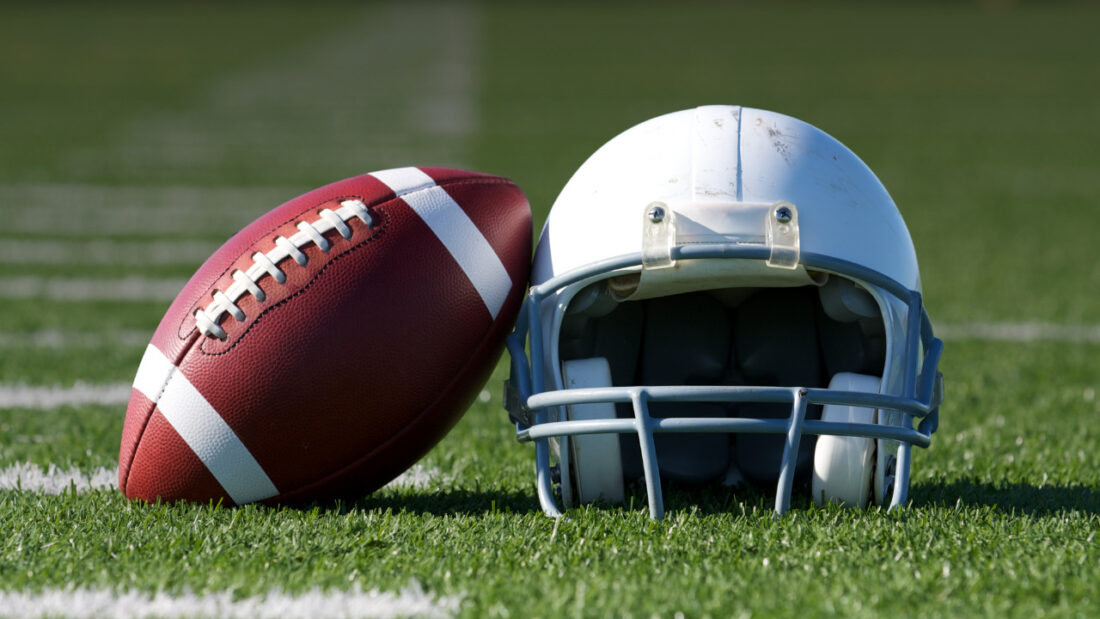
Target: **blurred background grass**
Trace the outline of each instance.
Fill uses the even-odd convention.
[[[573,169],[602,142],[637,122],[664,112],[710,103],[742,104],[781,111],[812,123],[837,136],[870,164],[896,199],[915,237],[934,318],[954,323],[976,320],[1045,320],[1076,323],[1100,321],[1100,310],[1091,293],[1100,283],[1093,233],[1100,193],[1100,50],[1093,39],[1100,13],[1089,4],[843,3],[674,3],[422,5],[359,5],[64,4],[4,6],[0,28],[0,182],[279,187],[286,194],[373,169],[420,163],[462,165],[513,177],[527,190],[539,221]],[[430,127],[432,112],[409,113],[416,98],[432,101],[461,98],[466,108],[453,131]],[[264,205],[245,205],[249,217]]]
[[[894,527],[888,516],[811,514],[812,524],[733,516],[720,522],[673,505],[673,528],[687,540],[709,539],[705,546],[682,545],[685,587],[653,585],[663,557],[636,551],[634,580],[626,579],[606,548],[629,554],[645,515],[592,511],[561,527],[569,550],[558,565],[613,588],[600,610],[727,610],[728,573],[739,573],[742,609],[830,612],[800,592],[809,587],[844,611],[912,611],[912,604],[935,596],[942,614],[1073,612],[1095,597],[1098,431],[1100,373],[1091,334],[1100,322],[1100,257],[1094,237],[1100,225],[1100,10],[1092,3],[836,2],[670,3],[200,4],[3,3],[0,7],[0,278],[187,278],[201,259],[188,254],[173,261],[107,260],[26,260],[26,242],[218,243],[261,212],[311,187],[371,170],[408,165],[465,166],[514,178],[529,194],[538,228],[558,190],[591,152],[619,132],[654,115],[703,104],[726,103],[774,109],[812,123],[844,141],[876,171],[899,205],[918,247],[929,310],[935,323],[954,328],[943,362],[949,397],[932,449],[915,454],[913,498],[918,506],[894,539],[861,536],[864,527]],[[525,608],[530,592],[564,614],[583,593],[578,582],[515,563],[551,545],[558,531],[535,512],[529,450],[514,445],[499,402],[501,367],[485,396],[425,462],[452,477],[459,493],[382,493],[362,503],[369,514],[393,508],[408,539],[363,555],[344,549],[346,566],[317,566],[311,582],[342,582],[353,565],[366,585],[395,584],[412,574],[434,590],[468,592],[475,611]],[[168,301],[58,301],[33,297],[0,301],[0,334],[57,331],[127,338],[100,346],[0,346],[0,383],[128,382],[142,353],[131,334],[154,328]],[[87,406],[58,412],[0,409],[0,461],[88,466],[112,463],[123,413]],[[16,554],[0,544],[22,580],[72,582],[63,567],[77,566],[77,581],[105,582],[107,555]],[[1025,342],[967,341],[968,325],[985,322],[1080,326],[1081,341]],[[281,577],[256,564],[256,579],[241,584],[217,569],[180,577],[186,553],[132,584],[267,588]],[[816,546],[802,537],[832,539],[851,555],[828,555],[832,577],[802,571],[798,562]],[[954,561],[955,577],[911,582],[877,570],[888,554],[903,575]],[[194,518],[228,519],[221,512],[182,509],[165,517],[152,536],[167,539]],[[424,535],[440,548],[456,543],[445,579]],[[719,505],[751,509],[759,496],[720,498]],[[777,581],[760,556],[792,561]],[[1065,557],[1031,551],[1038,543],[1065,549]],[[247,512],[263,528],[284,517]],[[207,568],[233,563],[210,549]],[[9,517],[8,532],[33,528]],[[45,580],[23,577],[38,566]]]

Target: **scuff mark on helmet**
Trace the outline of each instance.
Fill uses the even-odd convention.
[[[791,137],[782,133],[776,125],[772,127],[767,127],[768,136],[772,139],[772,144],[778,154],[789,164],[790,162],[790,145],[783,139]]]
[[[756,126],[761,127],[767,132],[767,136],[776,152],[783,158],[786,163],[791,164],[791,141],[798,141],[796,136],[783,133],[775,123],[770,126],[765,126],[763,118],[756,118]]]

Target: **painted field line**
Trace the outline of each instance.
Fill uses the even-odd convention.
[[[346,591],[313,589],[300,594],[285,593],[277,589],[257,596],[235,600],[232,592],[198,594],[187,592],[177,594],[81,588],[49,589],[38,592],[0,592],[0,615],[17,619],[62,616],[76,619],[106,617],[123,618],[142,618],[211,617],[252,619],[269,617],[290,619],[322,617],[448,617],[457,613],[461,604],[461,596],[437,597],[425,592],[415,581],[399,592],[384,592],[376,589],[364,590],[357,585]]]
[[[192,212],[201,217],[211,217],[266,205],[271,208],[310,188],[296,185],[274,186],[248,186],[173,184],[155,186],[139,185],[102,185],[87,183],[28,183],[10,182],[0,184],[0,211],[6,215],[50,205],[64,205],[68,209],[90,214],[96,214],[117,209],[134,212],[140,209],[158,214],[173,210]],[[57,224],[67,218],[54,213],[43,213]]]
[[[72,489],[78,492],[117,488],[118,478],[117,468],[98,467],[90,471],[84,471],[75,468],[61,469],[52,464],[45,469],[30,463],[16,463],[0,469],[0,491],[8,491],[19,490],[50,495],[57,495]]]
[[[152,336],[152,331],[123,329],[92,332],[83,332],[49,329],[24,332],[0,332],[0,349],[25,348],[66,350],[84,348],[128,348],[145,347]]]
[[[308,187],[276,188],[272,187],[237,188],[185,186],[153,187],[102,187],[82,185],[0,185],[0,215],[4,220],[4,235],[38,234],[53,237],[61,236],[80,237],[144,236],[167,234],[184,237],[205,235],[226,238],[261,214],[304,192]],[[58,211],[62,207],[67,216],[59,218]]]
[[[81,176],[98,177],[108,173],[151,182],[184,177],[206,185],[225,181],[227,168],[240,178],[325,177],[418,164],[464,167],[470,158],[470,137],[476,129],[480,71],[481,9],[474,3],[405,3],[372,6],[322,34],[313,33],[300,44],[271,54],[267,60],[219,77],[202,92],[194,92],[188,107],[134,117],[118,130],[115,143],[103,148],[74,150],[66,159],[66,168]]]
[[[29,234],[74,237],[96,237],[173,235],[186,237],[205,236],[224,240],[259,216],[298,194],[288,194],[278,201],[265,202],[257,199],[252,204],[224,212],[210,213],[178,207],[155,209],[138,206],[110,206],[98,209],[88,207],[72,210],[77,217],[58,219],[46,204],[5,214],[5,234]]]
[[[0,277],[0,299],[20,300],[35,299],[64,302],[99,301],[125,302],[130,301],[170,301],[175,298],[187,281],[183,279],[160,279],[131,276],[118,279],[72,278],[25,276]]]
[[[219,247],[217,242],[195,240],[121,241],[107,239],[91,240],[43,240],[7,239],[0,241],[0,264],[57,265],[113,265],[122,266],[175,265],[197,267]]]
[[[131,382],[123,382],[100,384],[91,384],[78,381],[71,386],[35,386],[23,384],[0,384],[0,409],[13,408],[23,408],[41,410],[53,409],[68,406],[100,405],[107,406],[125,405],[129,402],[132,386]]]
[[[442,474],[441,470],[434,468],[428,468],[416,463],[409,469],[387,484],[384,488],[397,489],[402,488],[425,489],[439,488],[443,485],[450,483],[450,478]]]
[[[117,488],[118,472],[117,468],[98,467],[87,471],[75,468],[61,469],[51,463],[45,468],[33,463],[19,462],[0,469],[0,491],[14,491],[18,490],[50,495],[57,495],[72,489],[78,492],[84,492],[103,489],[112,490]],[[438,469],[430,468],[417,464],[387,484],[384,488],[395,489],[409,488],[418,489],[428,489],[437,488],[450,481]]]
[[[1031,322],[975,323],[938,325],[935,329],[937,336],[949,341],[967,340],[1028,343],[1046,341],[1076,343],[1100,344],[1100,325],[1065,325]],[[31,386],[19,384],[0,384],[0,408],[23,408],[42,409],[93,404],[108,405],[125,405],[129,399],[131,383],[90,384],[78,382],[71,386]],[[144,332],[126,331],[109,334],[85,334],[45,331],[26,334],[0,333],[0,346],[24,346],[66,348],[81,346],[97,346],[120,341],[127,346],[141,346],[146,343],[150,334]]]
[[[1100,325],[1062,325],[1046,323],[977,323],[936,325],[935,334],[945,340],[972,340],[1021,342],[1044,341],[1057,341],[1091,343],[1100,343]],[[27,332],[0,332],[0,349],[17,347],[52,349],[98,348],[108,346],[129,347],[144,347],[152,336],[152,331],[122,329],[99,332],[86,332],[47,329]],[[492,396],[486,390],[479,398],[486,403]]]
[[[934,329],[937,336],[945,340],[966,340],[1020,342],[1030,342],[1047,341],[1077,343],[1100,343],[1100,325],[1092,324],[1077,325],[1035,322],[974,322],[967,323],[936,325]]]
[[[975,323],[938,325],[935,329],[937,335],[947,341],[969,340],[1025,343],[1047,341],[1077,343],[1100,344],[1100,325],[1063,325],[1048,323],[1025,322],[1021,323]],[[79,381],[71,386],[31,386],[23,384],[0,384],[0,408],[19,408],[48,409],[62,406],[101,405],[125,405],[129,399],[131,383],[91,384]],[[55,331],[40,331],[23,334],[0,332],[0,348],[22,346],[63,349],[81,347],[96,347],[114,344],[137,347],[145,345],[151,334],[143,331],[121,331],[105,333],[86,333]],[[483,402],[490,398],[489,392],[483,392]]]

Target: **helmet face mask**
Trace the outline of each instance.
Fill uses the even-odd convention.
[[[927,446],[943,395],[936,366],[942,347],[921,304],[915,253],[900,214],[877,179],[850,150],[815,128],[780,114],[730,106],[712,106],[660,116],[621,134],[595,153],[568,183],[552,209],[537,248],[531,290],[508,348],[512,355],[511,408],[520,441],[535,441],[540,504],[549,515],[560,515],[552,487],[551,455],[559,464],[562,497],[567,506],[595,501],[622,502],[624,484],[643,479],[652,517],[663,516],[661,478],[691,484],[746,481],[776,486],[776,511],[787,510],[796,478],[811,485],[815,500],[864,506],[871,502],[896,506],[906,502],[910,445]]]

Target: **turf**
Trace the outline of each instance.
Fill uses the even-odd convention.
[[[943,359],[948,399],[931,449],[915,453],[910,507],[895,514],[814,508],[802,494],[788,518],[772,519],[768,494],[669,489],[666,521],[649,522],[640,492],[627,507],[590,507],[558,522],[542,516],[534,496],[531,447],[516,444],[500,403],[502,367],[458,427],[421,463],[442,473],[432,487],[388,488],[358,502],[305,509],[130,504],[114,490],[64,494],[0,491],[0,590],[37,590],[70,585],[255,595],[275,588],[400,589],[413,579],[437,595],[461,595],[467,616],[663,616],[923,615],[1094,616],[1100,613],[1100,472],[1100,367],[1095,343],[953,340]],[[462,165],[515,178],[530,197],[539,224],[568,175],[605,139],[652,115],[705,103],[739,103],[783,111],[821,126],[853,148],[881,176],[905,215],[921,258],[928,305],[935,321],[957,325],[973,321],[1100,322],[1100,261],[1093,236],[1100,223],[1100,85],[1093,29],[1100,12],[1088,6],[818,5],[811,4],[546,6],[500,4],[477,7],[476,123],[428,163]],[[207,103],[236,76],[271,72],[390,14],[381,7],[243,6],[8,5],[0,22],[0,193],[1,237],[20,239],[222,240],[277,197],[387,162],[382,154],[343,161],[326,177],[322,166],[262,151],[227,150],[225,166],[157,157],[133,166],[127,156],[136,132],[182,126],[214,139],[241,117]],[[86,469],[116,463],[122,407],[88,406],[52,410],[0,409],[0,468],[22,462]],[[42,385],[130,381],[142,347],[108,340],[94,347],[0,346],[0,383]],[[152,331],[168,303],[0,300],[0,333]],[[0,262],[0,276],[185,278],[192,268],[182,265],[29,264]],[[327,162],[308,132],[322,132],[335,103],[319,96],[313,117],[296,117],[298,108],[258,107],[256,123],[287,124],[282,149]],[[362,72],[408,52],[396,49],[362,60]],[[364,105],[363,116],[394,112],[386,100]],[[87,223],[55,226],[27,210]],[[419,136],[393,148],[404,155],[422,147]],[[56,184],[72,190],[45,194],[35,187]],[[294,85],[269,86],[275,98]],[[404,86],[393,76],[378,88]]]

